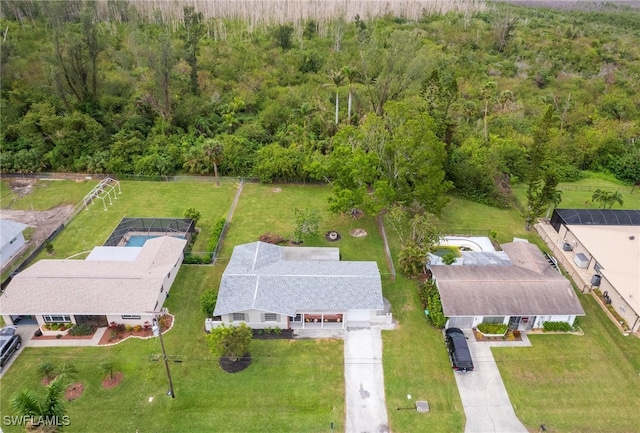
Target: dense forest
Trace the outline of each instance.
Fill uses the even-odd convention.
[[[527,183],[529,201],[549,202],[557,182],[579,179],[584,170],[609,172],[626,183],[640,183],[640,10],[609,4],[590,10],[557,10],[469,0],[360,2],[343,0],[289,1],[50,1],[1,1],[1,169],[3,173],[72,172],[158,176],[185,173],[256,177],[264,181],[327,181],[334,187],[333,209],[340,212],[360,207],[374,212],[391,203],[415,203],[435,214],[445,205],[444,193],[450,191],[494,205],[509,205],[514,184]]]

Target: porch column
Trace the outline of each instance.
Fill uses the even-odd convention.
[[[324,327],[324,313],[321,313],[321,329],[325,328]]]

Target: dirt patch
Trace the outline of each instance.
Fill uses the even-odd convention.
[[[84,386],[82,383],[78,382],[70,385],[65,392],[65,397],[67,401],[72,401],[80,397],[84,391]]]
[[[275,188],[274,189],[273,187],[272,192],[277,193],[283,192],[282,191],[282,189],[277,187]]]
[[[7,210],[1,209],[0,214],[4,220],[5,219],[25,224],[35,229],[30,238],[28,243],[38,245],[45,241],[72,213],[75,207],[72,205],[62,205],[46,211]]]
[[[350,231],[349,234],[354,237],[362,237],[367,236],[368,233],[363,229],[359,228],[358,228]]]
[[[251,355],[247,353],[245,356],[234,361],[226,357],[221,357],[219,363],[221,367],[225,372],[232,373],[236,373],[248,368],[252,360]]]
[[[107,376],[102,382],[102,387],[106,389],[111,389],[116,387],[120,384],[123,379],[123,373],[121,372],[116,372],[111,376]]]

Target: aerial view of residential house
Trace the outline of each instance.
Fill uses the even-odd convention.
[[[287,329],[294,328],[330,328],[365,327],[375,323],[390,323],[391,315],[384,312],[380,273],[376,262],[364,261],[340,261],[339,248],[286,247],[260,242],[255,242],[236,246],[222,277],[213,319],[207,319],[206,326],[209,330],[223,323],[230,324],[245,322],[253,329],[273,327]]]
[[[571,284],[536,246],[527,242],[512,242],[501,245],[503,252],[465,252],[465,261],[459,265],[433,265],[429,267],[440,294],[444,314],[448,319],[446,327],[455,327],[463,329],[472,329],[482,322],[507,324],[510,328],[524,330],[543,327],[544,321],[562,321],[573,325],[576,317],[586,315]]]
[[[28,226],[24,224],[4,219],[0,219],[0,268],[4,268],[23,248],[25,245],[25,240],[23,232]]]
[[[589,288],[598,288],[608,296],[614,309],[627,321],[632,332],[640,331],[640,210],[580,209],[555,209],[550,224],[557,233],[563,249],[572,259],[575,265],[586,277]]]
[[[104,246],[94,248],[85,260],[67,260],[43,259],[15,275],[0,297],[0,314],[8,324],[21,323],[70,323],[106,326],[112,322],[134,325],[152,321],[155,312],[160,311],[183,261],[183,251],[188,241],[176,237],[163,236],[149,239],[140,247],[121,247]]]

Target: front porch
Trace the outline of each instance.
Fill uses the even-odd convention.
[[[289,318],[289,329],[345,329],[344,314],[330,313],[301,313]]]

